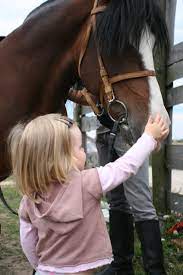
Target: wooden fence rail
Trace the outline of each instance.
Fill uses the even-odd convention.
[[[181,145],[167,145],[167,161],[166,161],[168,168],[172,169],[183,170],[183,146]]]

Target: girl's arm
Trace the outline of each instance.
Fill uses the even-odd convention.
[[[114,162],[110,163],[109,163],[103,167],[99,167],[97,168],[102,188],[102,189],[104,193],[109,191],[113,189],[123,182],[125,181],[131,176],[137,173],[138,170],[145,160],[155,148],[157,144],[156,140],[151,136],[146,133],[144,133],[132,147],[121,157]]]
[[[38,238],[37,229],[30,223],[20,218],[20,240],[23,251],[29,262],[35,270],[38,264],[38,258],[36,254],[36,246]]]

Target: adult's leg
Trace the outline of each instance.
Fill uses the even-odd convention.
[[[149,163],[147,159],[146,161],[140,169],[136,176],[133,177],[124,183],[124,189],[126,197],[128,201],[132,208],[132,211],[134,215],[135,223],[136,230],[141,243],[143,258],[144,268],[147,274],[152,275],[159,275],[166,274],[164,267],[163,253],[159,223],[155,208],[153,206],[151,193],[149,188],[149,184],[148,165]]]
[[[104,274],[134,275],[133,267],[134,245],[134,221],[131,209],[125,197],[123,185],[121,185],[116,188],[107,194],[108,200],[110,206],[109,215],[109,224],[110,228],[109,232],[112,245],[114,259],[109,267]]]
[[[103,275],[134,275],[132,261],[134,254],[134,229],[133,216],[131,210],[131,208],[128,203],[125,197],[123,185],[118,186],[118,187],[107,194],[107,198],[110,206],[109,215],[109,228],[110,228],[109,232],[112,245],[114,260],[108,268],[104,270]],[[108,154],[108,133],[97,135],[97,149],[98,149],[100,165],[105,165],[107,162],[106,157]],[[114,154],[113,156],[113,160],[119,157]]]

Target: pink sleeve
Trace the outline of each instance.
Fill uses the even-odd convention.
[[[31,224],[20,218],[20,240],[23,251],[29,262],[35,270],[38,264],[38,258],[36,254],[36,246],[38,238],[37,229]]]
[[[27,197],[25,196],[23,196],[22,200],[21,200],[18,212],[19,218],[20,219],[26,221],[28,223],[30,223],[30,219],[27,211]]]
[[[103,167],[99,167],[97,168],[102,188],[103,192],[107,192],[113,189],[123,182],[125,181],[131,176],[137,173],[138,170],[145,160],[155,148],[157,143],[153,137],[145,133],[144,133],[132,147],[121,157],[114,162],[109,163],[107,164]]]
[[[84,170],[81,173],[82,177],[82,181],[85,182],[85,187],[91,195],[95,197],[98,200],[100,200],[103,194],[103,192],[100,181],[99,175],[96,168],[92,168]]]

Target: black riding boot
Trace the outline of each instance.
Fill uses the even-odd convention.
[[[130,214],[124,213],[120,211],[116,210],[110,210],[110,237],[112,245],[113,251],[114,260],[109,267],[104,270],[101,274],[104,275],[134,275],[132,261],[134,254],[134,233],[133,216]]]
[[[146,274],[151,275],[165,275],[166,273],[164,266],[163,251],[162,246],[160,229],[159,225],[159,221],[155,220],[145,220],[147,221],[143,221],[137,222],[135,224],[136,230],[141,243],[143,260],[144,267]]]

